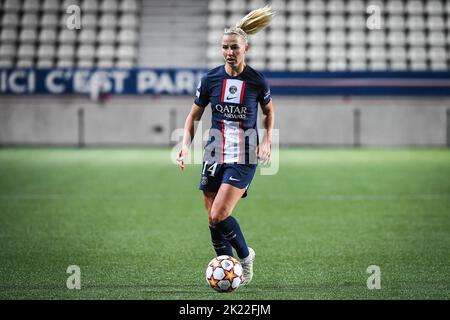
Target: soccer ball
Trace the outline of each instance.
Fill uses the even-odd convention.
[[[231,292],[237,289],[243,281],[243,270],[241,265],[238,260],[231,256],[225,255],[221,255],[211,260],[207,267],[206,272],[206,280],[209,286],[219,292]]]

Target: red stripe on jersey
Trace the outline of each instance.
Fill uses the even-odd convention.
[[[239,159],[239,163],[244,163],[245,153],[244,151],[245,147],[245,143],[243,135],[244,135],[243,126],[243,121],[239,121]]]
[[[222,163],[224,163],[224,157],[225,153],[224,155],[225,145],[225,124],[223,119],[222,122]]]
[[[222,92],[221,97],[221,101],[223,102],[225,98],[225,94],[227,82],[225,78],[223,81]]]
[[[242,84],[240,99],[240,104],[243,104],[244,94],[246,83],[246,81],[243,81]]]

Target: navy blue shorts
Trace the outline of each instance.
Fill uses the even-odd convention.
[[[203,162],[200,185],[199,189],[203,191],[212,192],[218,192],[219,189],[222,183],[229,184],[240,189],[244,189],[246,190],[242,197],[246,197],[248,189],[256,171],[257,164],[244,164],[222,163],[214,163],[210,164],[206,162]]]

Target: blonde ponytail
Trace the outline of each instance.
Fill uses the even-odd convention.
[[[264,28],[269,24],[275,13],[270,6],[265,6],[265,7],[253,10],[244,17],[233,27],[225,30],[225,34],[238,34],[242,36],[248,42],[248,35],[255,34]]]

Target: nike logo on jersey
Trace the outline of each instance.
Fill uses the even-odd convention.
[[[236,96],[227,96],[226,99],[228,100],[235,99],[238,97]]]
[[[231,181],[241,181],[238,179],[236,179],[231,176],[229,179]]]

